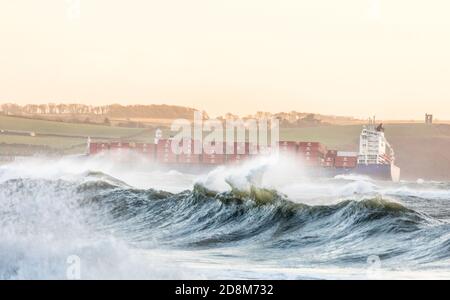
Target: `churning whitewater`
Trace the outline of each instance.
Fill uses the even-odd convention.
[[[30,158],[0,166],[0,279],[66,279],[71,256],[80,259],[80,275],[82,279],[276,279],[343,278],[450,278],[450,183],[421,181],[400,183],[381,182],[358,176],[342,176],[331,179],[312,179],[288,158],[263,158],[235,167],[220,167],[204,175],[185,174],[175,171],[164,171],[145,161],[113,163],[108,157]]]

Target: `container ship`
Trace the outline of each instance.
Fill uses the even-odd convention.
[[[263,149],[257,145],[245,142],[224,143],[218,147],[224,150],[210,153],[193,154],[196,141],[192,140],[187,141],[186,150],[179,154],[175,154],[171,145],[175,142],[172,138],[164,139],[158,132],[153,143],[139,143],[118,141],[114,142],[93,142],[88,138],[87,155],[97,155],[103,153],[113,152],[126,153],[125,158],[137,153],[141,156],[166,168],[195,173],[212,169],[220,165],[229,165],[238,164],[261,155],[273,154],[275,152],[281,155],[286,154],[299,160],[307,172],[314,176],[335,177],[339,175],[362,175],[379,180],[387,180],[396,182],[400,181],[400,168],[395,165],[395,157],[393,149],[386,139],[383,124],[378,125],[372,120],[368,125],[364,125],[360,135],[359,152],[330,150],[322,142],[308,141],[280,141],[276,150],[272,152],[269,146]],[[233,147],[232,151],[228,151],[227,147]]]

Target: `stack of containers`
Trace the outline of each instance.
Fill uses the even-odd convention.
[[[111,142],[109,145],[109,149],[112,151],[116,151],[121,148],[121,142]]]
[[[128,153],[130,148],[130,144],[125,142],[111,142],[110,145],[110,150],[117,154],[119,153],[122,154],[126,154]]]
[[[238,163],[245,160],[249,158],[250,148],[250,143],[246,142],[234,142],[233,147],[233,154],[228,154],[227,157],[227,162],[230,163]]]
[[[110,144],[106,143],[99,143],[101,144],[97,144],[97,152],[105,152],[109,150],[110,148]]]
[[[187,151],[188,152],[184,151],[178,156],[178,162],[186,164],[198,164],[200,161],[200,154],[194,154],[195,146],[197,143],[199,147],[201,142],[202,141],[194,140],[184,140],[183,143],[187,143],[183,144],[183,148],[186,145],[186,149]]]
[[[162,163],[176,163],[177,161],[177,156],[172,150],[172,140],[168,139],[161,139],[156,146],[156,158],[157,162]]]
[[[105,151],[109,150],[110,146],[108,143],[90,143],[89,148],[89,154],[94,155],[103,152],[107,152]]]
[[[319,166],[323,164],[326,153],[327,155],[327,150],[325,146],[322,144],[318,142],[299,142],[298,152],[299,154],[303,159],[307,166]]]
[[[357,164],[358,153],[354,152],[348,152],[338,151],[337,154],[335,161],[335,167],[338,168],[356,168]]]
[[[94,155],[100,152],[101,152],[101,148],[97,147],[100,145],[97,143],[90,143],[89,146],[89,153],[90,155]]]
[[[258,155],[259,148],[258,143],[254,144],[255,143],[246,143],[248,144],[247,148],[248,146],[248,155],[251,156],[256,155],[254,156]]]
[[[295,154],[297,151],[298,147],[298,143],[293,141],[281,141],[283,142],[279,142],[279,150],[280,154]]]
[[[273,151],[272,147],[268,145],[266,146],[262,146],[258,145],[257,147],[258,151],[258,154],[261,155],[269,155],[273,153],[272,151]]]
[[[155,144],[139,143],[138,142],[135,146],[136,151],[151,161],[154,161],[156,152],[155,150],[156,146]]]
[[[222,153],[217,153],[214,151],[212,151],[214,152],[209,154],[205,152],[205,149],[203,149],[202,159],[202,163],[205,164],[224,164],[226,159],[225,148],[225,144],[222,142],[216,142],[221,144],[218,146],[222,148]],[[215,149],[216,145],[214,144],[213,143],[212,148]]]
[[[329,168],[334,167],[337,154],[337,151],[335,150],[328,150],[326,154],[324,160],[322,164],[323,167],[325,167]]]

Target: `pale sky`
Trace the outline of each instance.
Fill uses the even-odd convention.
[[[162,103],[189,106],[205,110],[212,115],[233,112],[241,115],[258,111],[301,111],[364,117],[371,115],[389,119],[422,119],[425,112],[433,113],[440,119],[450,119],[450,0],[168,0],[0,0],[0,102],[30,103],[71,102],[100,105],[109,103],[142,104]]]

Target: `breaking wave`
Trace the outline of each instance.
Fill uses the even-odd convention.
[[[368,257],[375,255],[380,258],[386,271],[405,270],[412,273],[439,269],[447,277],[450,258],[450,233],[448,201],[450,194],[449,186],[444,183],[382,183],[362,178],[309,179],[293,171],[290,163],[254,162],[235,168],[220,168],[203,175],[192,175],[169,171],[161,171],[153,166],[145,166],[148,170],[144,178],[137,177],[143,170],[136,169],[130,170],[101,165],[101,161],[79,161],[75,158],[55,162],[52,167],[40,159],[0,166],[0,279],[58,279],[65,278],[67,269],[67,257],[78,255],[83,263],[82,278],[178,278],[296,278],[323,277],[319,270],[354,269],[358,277],[364,276]],[[162,178],[170,179],[170,183],[156,180]]]

